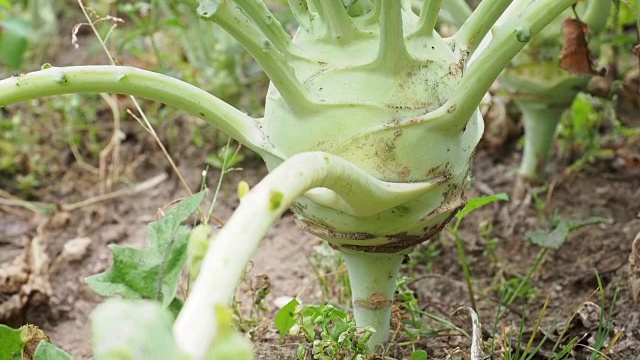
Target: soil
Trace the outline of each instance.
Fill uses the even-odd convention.
[[[83,284],[83,277],[103,271],[110,266],[111,257],[107,244],[115,244],[144,247],[146,224],[156,218],[159,209],[184,196],[186,192],[174,175],[166,180],[145,192],[87,206],[71,212],[60,211],[46,215],[0,208],[1,260],[0,274],[9,279],[10,262],[20,258],[26,259],[20,268],[28,274],[28,280],[23,279],[21,305],[9,312],[6,295],[0,308],[5,310],[3,321],[15,326],[30,322],[41,326],[54,342],[78,360],[91,357],[89,315],[94,307],[103,300]],[[557,181],[545,204],[546,214],[555,211],[563,218],[583,219],[593,216],[603,217],[605,222],[575,231],[560,249],[549,251],[530,281],[536,293],[526,308],[527,320],[524,333],[532,334],[533,323],[548,296],[548,303],[541,327],[554,341],[570,319],[569,335],[581,335],[580,345],[575,347],[573,358],[584,358],[594,342],[599,304],[594,268],[602,278],[607,307],[617,285],[619,289],[613,315],[613,333],[621,333],[608,358],[613,359],[631,359],[640,354],[640,307],[634,303],[628,284],[628,262],[633,239],[640,230],[640,179],[638,169],[616,165],[615,161],[599,160],[580,171]],[[490,205],[472,214],[462,222],[461,233],[467,254],[486,342],[491,338],[493,321],[498,307],[496,285],[515,276],[524,276],[535,260],[541,249],[523,239],[527,231],[546,228],[548,224],[542,213],[526,203],[514,208],[513,204]],[[266,303],[269,310],[253,334],[260,359],[294,359],[297,339],[290,339],[280,346],[271,320],[276,309],[274,300],[282,296],[297,296],[305,303],[316,303],[324,300],[316,276],[307,260],[319,240],[297,228],[291,214],[285,214],[264,239],[248,268],[248,278],[258,275],[267,275],[272,287]],[[457,307],[470,305],[460,265],[452,238],[444,233],[430,242],[429,248],[439,248],[440,254],[429,259],[428,263],[416,261],[410,286],[415,291],[421,307],[432,314],[449,319]],[[513,183],[512,175],[519,158],[518,152],[493,153],[480,149],[474,163],[474,179],[468,197],[510,191]],[[259,161],[249,160],[242,171],[232,172],[225,177],[214,215],[225,220],[238,204],[234,188],[239,180],[246,180],[253,186],[267,173]],[[72,190],[69,194],[41,200],[62,203],[90,197],[98,191],[95,176],[73,166],[64,176]],[[443,359],[458,349],[468,349],[471,341],[460,336],[423,337],[415,346],[429,350],[429,358]],[[191,188],[198,188],[202,166],[200,155],[190,149],[178,163]],[[523,309],[522,302],[517,301],[499,322],[497,339],[512,326],[518,326]],[[493,236],[499,239],[493,255],[482,254],[487,248],[478,231],[481,222],[493,222]],[[167,172],[166,168],[151,165],[162,162],[155,154],[135,175],[138,182]],[[38,270],[24,253],[35,247],[38,243],[48,259]],[[397,359],[409,357],[407,347],[391,346],[390,355]],[[65,244],[73,240],[80,250],[63,252]],[[209,173],[208,186],[215,189],[218,173]],[[35,277],[48,284],[39,288],[32,284]],[[458,325],[470,333],[470,321]],[[243,286],[245,300],[250,298],[248,286]],[[543,347],[539,359],[551,349]],[[411,255],[417,259],[423,258],[418,252]],[[95,186],[84,187],[93,181]],[[552,324],[557,313],[557,324]]]

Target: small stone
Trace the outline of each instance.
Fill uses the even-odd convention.
[[[78,261],[82,259],[86,253],[88,247],[92,242],[91,238],[87,237],[79,237],[69,241],[65,244],[62,252],[62,256],[64,260],[69,261]]]

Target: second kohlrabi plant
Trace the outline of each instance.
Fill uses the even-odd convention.
[[[499,27],[491,27],[513,1],[505,0],[483,0],[454,37],[443,38],[433,29],[443,0],[425,0],[420,15],[413,13],[408,0],[289,0],[289,5],[300,26],[292,39],[261,0],[183,0],[205,21],[216,22],[244,46],[271,79],[263,118],[253,119],[206,92],[174,78],[130,67],[108,66],[51,67],[0,81],[0,107],[43,96],[79,92],[108,92],[133,95],[170,104],[200,117],[261,155],[271,173],[243,197],[239,207],[209,246],[189,295],[175,323],[173,335],[180,350],[195,360],[205,357],[217,332],[216,309],[231,302],[239,278],[262,237],[283,212],[292,208],[300,227],[326,240],[344,254],[352,288],[356,325],[376,329],[368,342],[370,349],[388,339],[391,308],[396,276],[405,253],[440,231],[465,203],[464,191],[469,177],[471,159],[484,128],[477,107],[490,85],[523,46],[576,0],[515,0],[510,14]],[[491,28],[494,38],[472,64],[467,61]]]
[[[591,76],[600,74],[592,66],[591,54],[588,49],[586,37],[599,34],[605,27],[612,1],[608,0],[591,0],[571,10],[565,11],[566,17],[558,17],[534,39],[526,47],[503,73],[499,80],[511,95],[522,113],[525,135],[524,149],[519,172],[519,181],[516,187],[516,198],[525,195],[521,185],[526,182],[537,182],[542,179],[546,163],[550,153],[556,129],[564,112],[570,107],[578,92],[585,88]]]
[[[527,46],[517,55],[499,77],[499,81],[513,99],[522,114],[522,121],[524,125],[524,149],[514,192],[517,199],[525,195],[523,186],[527,183],[536,183],[542,179],[545,166],[550,153],[556,129],[564,112],[568,109],[578,93],[585,88],[591,76],[602,75],[593,68],[594,64],[587,43],[587,38],[598,34],[604,30],[608,18],[611,5],[611,0],[591,0],[573,6],[555,19],[534,38],[529,39]],[[451,13],[459,15],[455,18],[457,23],[471,10],[465,2],[453,1],[445,3],[443,7]],[[510,19],[511,11],[516,11],[517,7],[515,3],[505,10],[504,16],[495,24],[499,26]],[[490,34],[481,44],[480,49],[492,38]]]

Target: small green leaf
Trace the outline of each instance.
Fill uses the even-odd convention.
[[[114,260],[112,267],[105,272],[85,278],[85,282],[97,293],[103,296],[112,296],[119,293],[124,299],[135,299],[146,298],[161,301],[164,307],[168,306],[174,299],[184,263],[187,257],[187,239],[190,231],[180,224],[185,220],[195,211],[202,200],[205,192],[201,192],[183,200],[171,210],[167,211],[161,220],[149,224],[148,229],[149,246],[141,250],[119,246],[110,246]]]
[[[205,163],[213,167],[221,170],[225,170],[233,167],[239,164],[244,161],[245,157],[242,153],[237,152],[227,144],[219,150],[217,154],[212,154],[208,155],[205,159]]]
[[[138,359],[171,360],[182,359],[175,343],[172,333],[172,326],[173,318],[170,312],[156,303],[147,301],[127,301],[119,299],[110,299],[97,307],[91,315],[91,324],[94,355],[96,359],[105,360]]]
[[[281,340],[285,335],[293,326],[296,322],[295,315],[296,308],[300,303],[294,298],[279,310],[276,314],[274,319],[275,327],[279,331],[280,336]]]
[[[466,215],[475,210],[493,202],[502,200],[503,201],[509,201],[508,195],[504,193],[501,193],[493,195],[487,196],[470,199],[462,210],[455,215],[459,219],[463,219]]]
[[[411,360],[427,360],[428,356],[427,352],[424,350],[415,350],[411,355]]]
[[[64,351],[53,344],[49,342],[42,340],[38,345],[34,354],[34,360],[72,360],[71,356]]]
[[[25,344],[21,337],[21,333],[20,329],[13,329],[5,325],[0,324],[0,359],[17,360],[21,360],[22,358],[21,352]]]
[[[173,300],[167,308],[172,314],[175,319],[178,315],[182,309],[184,303],[181,299],[177,298],[174,298]]]
[[[29,24],[22,20],[15,18],[10,18],[0,22],[0,50],[0,62],[4,63],[7,67],[15,69],[19,67],[22,63],[23,55],[27,48],[27,43],[30,30]]]
[[[558,249],[564,244],[571,232],[581,227],[594,224],[602,223],[606,221],[604,218],[598,217],[591,217],[585,220],[565,219],[561,219],[552,231],[538,230],[530,231],[525,234],[525,239],[528,240],[537,245],[545,248]]]

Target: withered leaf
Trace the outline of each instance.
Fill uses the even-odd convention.
[[[39,344],[42,340],[50,342],[50,338],[39,327],[35,325],[28,324],[20,327],[22,340],[24,341],[25,345],[22,352],[23,359],[28,360],[32,360]]]
[[[562,31],[564,39],[563,45],[560,56],[560,67],[574,74],[586,76],[603,76],[607,70],[603,69],[597,70],[595,67],[595,60],[588,47],[585,35],[588,30],[587,25],[579,20],[568,18],[562,22]]]

